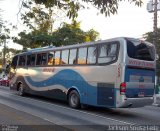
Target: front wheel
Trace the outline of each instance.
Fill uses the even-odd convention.
[[[72,90],[69,94],[69,99],[68,99],[70,107],[71,107],[76,109],[80,107],[80,98],[78,92],[76,90]]]
[[[24,95],[24,91],[23,84],[19,84],[18,90],[18,94],[19,96],[23,96]]]

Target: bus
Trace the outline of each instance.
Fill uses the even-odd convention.
[[[65,100],[68,102],[70,107],[74,108],[78,108],[82,105],[89,105],[99,107],[114,108],[133,107],[142,107],[146,105],[150,105],[153,103],[153,99],[155,84],[155,72],[156,64],[155,55],[156,53],[154,45],[148,42],[133,38],[121,37],[104,40],[99,41],[66,46],[58,47],[52,47],[54,46],[39,48],[32,49],[14,56],[11,64],[10,83],[10,90],[16,90],[18,95],[22,96],[27,93],[56,99]]]

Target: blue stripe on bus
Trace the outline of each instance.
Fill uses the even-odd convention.
[[[26,76],[27,80],[31,85],[36,87],[39,88],[50,86],[59,84],[60,85],[61,85],[67,88],[67,89],[73,86],[78,86],[78,87],[80,86],[82,89],[82,86],[92,86],[90,85],[85,81],[83,77],[76,72],[72,70],[66,69],[68,70],[63,70],[59,72],[51,77],[45,80],[37,82],[38,81],[33,81],[30,76]],[[81,86],[80,84],[79,86],[79,82],[83,82]],[[71,82],[68,82],[69,81]]]
[[[30,76],[26,76],[27,81],[29,82],[31,86],[39,88],[41,88],[56,85],[60,85],[68,89],[72,87],[77,87],[80,95],[80,99],[81,103],[93,105],[98,106],[97,103],[97,86],[93,86],[86,82],[84,78],[78,73],[77,72],[70,69],[67,69],[60,71],[56,74],[45,80],[41,81],[33,81],[31,77]],[[113,101],[113,105],[112,108],[114,105],[115,101]],[[116,97],[112,98],[115,100]],[[107,106],[106,104],[105,106]]]

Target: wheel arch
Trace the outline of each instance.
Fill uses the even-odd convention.
[[[18,90],[20,86],[20,84],[24,84],[20,81],[19,82],[18,80],[16,89],[18,92]]]
[[[81,96],[80,92],[78,88],[74,86],[72,86],[72,87],[68,89],[67,94],[67,99],[68,101],[70,92],[74,90],[78,92],[80,99],[80,104],[81,102]]]

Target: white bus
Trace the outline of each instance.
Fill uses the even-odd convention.
[[[14,56],[11,66],[12,67],[10,77],[10,89],[17,91],[19,95],[23,95],[26,93],[44,96],[47,97],[59,99],[64,99],[68,101],[70,107],[74,108],[78,108],[82,105],[90,105],[100,107],[114,108],[125,107],[141,107],[147,105],[153,104],[153,99],[155,83],[155,68],[156,64],[155,55],[155,47],[150,43],[136,39],[132,38],[127,38],[115,38],[107,40],[59,47],[49,47],[32,49],[26,52],[21,53]]]

